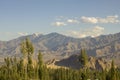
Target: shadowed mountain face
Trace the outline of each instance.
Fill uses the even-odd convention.
[[[111,66],[111,62],[106,60],[107,59],[101,58],[89,57],[88,60],[88,62],[86,66],[91,69],[103,70],[108,69],[109,70]],[[68,67],[75,69],[78,69],[82,68],[82,65],[79,60],[79,55],[77,54],[73,55],[72,54],[69,58],[63,59],[59,61],[55,61],[54,64],[54,65]]]
[[[86,48],[88,55],[93,56],[99,57],[103,57],[109,59],[115,59],[119,60],[120,56],[120,33],[107,35],[102,35],[98,37],[94,38],[89,37],[85,38],[74,38],[66,36],[56,33],[50,33],[52,34],[42,35],[34,35],[36,34],[25,36],[19,37],[19,38],[8,41],[0,41],[0,57],[3,58],[7,56],[20,56],[20,45],[21,41],[22,41],[27,37],[29,37],[31,41],[32,41],[35,48],[35,55],[37,55],[38,50],[41,50],[44,56],[44,60],[48,60],[53,58],[57,58],[59,59],[69,57],[70,55],[80,53],[80,49],[82,48]]]

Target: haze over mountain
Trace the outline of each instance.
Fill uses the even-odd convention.
[[[103,57],[110,60],[111,59],[115,59],[116,62],[120,64],[118,60],[119,60],[120,56],[120,33],[106,35],[102,35],[98,37],[92,38],[93,37],[79,38],[74,38],[66,36],[56,33],[52,33],[45,35],[41,34],[37,35],[35,34],[24,36],[22,36],[18,38],[8,41],[0,41],[0,59],[2,59],[1,62],[3,59],[4,57],[11,56],[15,56],[20,57],[20,45],[21,41],[22,41],[27,37],[32,41],[35,48],[35,55],[37,55],[39,49],[40,50],[41,50],[44,56],[44,61],[56,58],[57,59],[61,59],[66,58],[73,54],[77,54],[80,53],[81,48],[85,48],[87,51],[88,55],[98,57]]]

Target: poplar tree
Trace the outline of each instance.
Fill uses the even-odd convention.
[[[85,67],[86,66],[88,61],[88,57],[85,49],[81,49],[81,54],[80,52],[79,60],[83,67]]]
[[[110,80],[117,80],[116,77],[116,71],[115,67],[114,60],[112,60],[110,72],[111,78]]]
[[[38,76],[40,80],[43,80],[43,74],[44,76],[43,72],[44,73],[43,69],[43,65],[42,56],[41,52],[39,50],[38,57]]]
[[[22,54],[24,55],[24,59],[25,59],[27,55],[27,62],[26,69],[28,73],[28,75],[31,79],[33,72],[34,74],[33,68],[32,55],[34,52],[34,48],[31,41],[27,38],[21,43],[21,49],[20,49]]]

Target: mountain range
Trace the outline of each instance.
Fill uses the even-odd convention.
[[[44,56],[43,55],[44,61],[46,61],[52,59],[62,59],[67,58],[72,55],[75,54],[79,54],[81,49],[84,48],[87,50],[87,54],[90,56],[99,57],[99,58],[101,57],[110,60],[115,59],[116,64],[120,64],[119,59],[120,61],[120,33],[106,35],[102,35],[94,38],[93,37],[79,38],[75,38],[71,37],[56,33],[50,33],[45,35],[41,34],[37,35],[35,34],[24,36],[22,36],[18,38],[8,41],[0,41],[0,61],[2,62],[4,57],[10,56],[10,57],[14,56],[19,57],[21,56],[20,51],[20,44],[24,39],[28,37],[32,42],[34,46],[35,50],[35,55],[34,55],[35,57],[40,49]]]

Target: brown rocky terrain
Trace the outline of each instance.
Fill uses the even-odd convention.
[[[86,66],[87,66],[87,68],[99,70],[106,70],[104,69],[109,70],[111,66],[111,61],[109,60],[108,62],[106,59],[102,58],[98,58],[92,57],[91,56],[88,58],[88,62]],[[82,64],[80,63],[78,57],[80,56],[78,55],[73,55],[68,58],[58,61],[55,61],[54,59],[54,63],[50,63],[58,66],[62,66],[71,68],[78,69],[82,68]]]
[[[61,59],[68,58],[70,56],[74,54],[78,54],[80,52],[81,48],[85,48],[86,49],[89,56],[93,56],[99,58],[103,58],[107,60],[111,60],[114,59],[116,64],[119,66],[120,66],[120,33],[106,35],[102,35],[94,38],[90,37],[82,38],[74,38],[63,35],[56,33],[52,33],[45,35],[39,34],[41,35],[34,35],[36,34],[26,36],[22,36],[18,38],[8,41],[0,41],[0,61],[3,62],[4,57],[10,56],[11,57],[15,56],[19,57],[21,56],[20,49],[20,45],[21,41],[23,41],[27,36],[32,41],[35,48],[35,57],[37,56],[38,50],[41,50],[43,54],[44,60],[45,61],[47,61],[55,58],[56,59]]]

